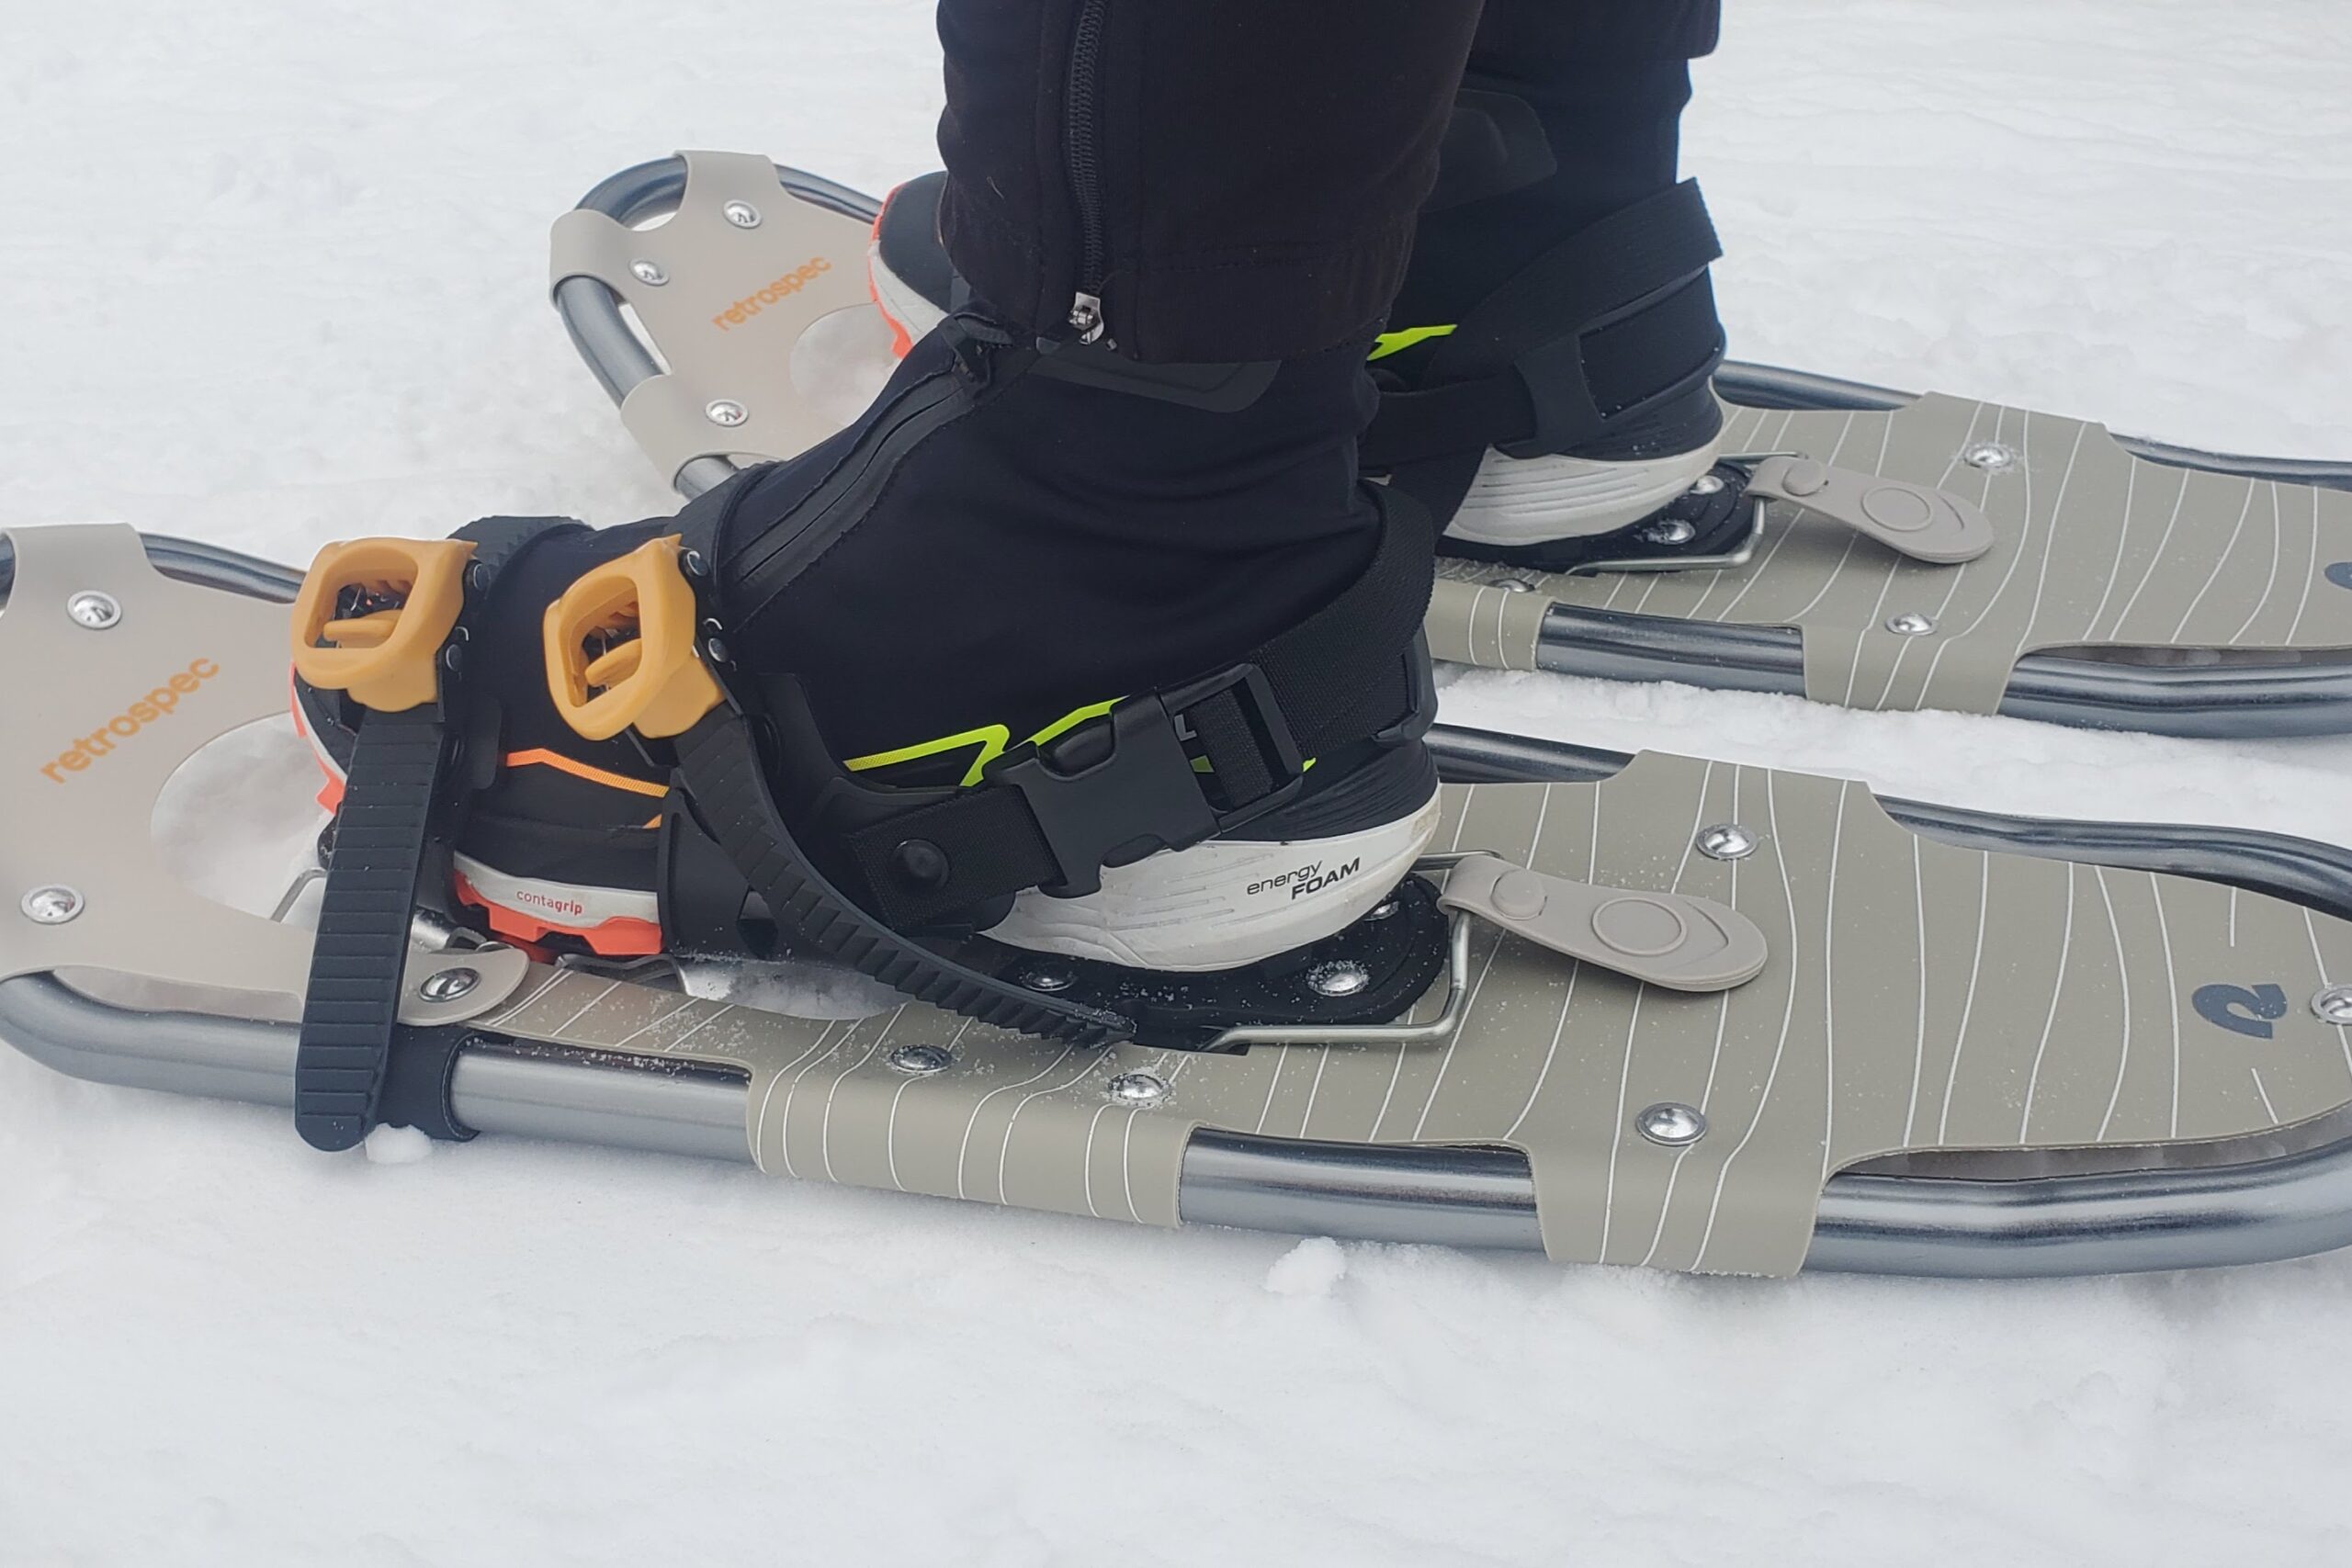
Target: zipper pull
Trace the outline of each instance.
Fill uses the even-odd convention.
[[[1076,293],[1068,323],[1079,333],[1078,342],[1092,345],[1102,338],[1106,326],[1102,300],[1098,295],[1081,290]]]
[[[944,317],[940,325],[941,333],[953,353],[958,373],[977,386],[986,387],[992,378],[994,351],[1009,346],[1012,340],[1003,331],[975,313],[960,310]]]

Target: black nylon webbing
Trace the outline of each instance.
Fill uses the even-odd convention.
[[[834,959],[922,1001],[1001,1027],[1087,1046],[1114,1043],[1132,1034],[1132,1021],[1119,1015],[1039,994],[970,968],[901,936],[836,890],[801,851],[777,811],[748,724],[736,710],[722,705],[676,740],[679,778],[707,829],[798,950]]]

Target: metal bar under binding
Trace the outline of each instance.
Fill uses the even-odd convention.
[[[2352,1136],[2308,1149],[2237,1164],[1991,1180],[1838,1173],[1825,1185],[1808,1269],[1952,1277],[2033,1277],[2178,1269],[2288,1259],[2352,1245]],[[1187,1223],[1430,1245],[1542,1250],[1533,1189],[1524,1155],[1507,1149],[1335,1145],[1205,1132],[1194,1135],[1182,1162],[1179,1207]],[[469,1045],[458,1057],[451,1097],[458,1120],[478,1131],[749,1163],[747,1078],[720,1069],[555,1048],[487,1043]],[[277,1106],[292,1104],[295,1032],[291,1026],[182,1013],[141,1013],[93,1001],[47,976],[0,981],[0,1032],[40,1063],[90,1081]]]

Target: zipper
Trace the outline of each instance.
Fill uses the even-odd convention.
[[[1083,344],[1102,341],[1106,326],[1102,296],[1107,265],[1107,245],[1101,182],[1102,59],[1108,0],[1081,0],[1073,36],[1065,101],[1064,143],[1066,172],[1080,229],[1081,260],[1069,323]]]
[[[904,390],[890,409],[866,428],[831,472],[763,536],[727,553],[727,571],[736,605],[751,605],[731,617],[741,625],[764,615],[774,599],[865,518],[877,496],[905,458],[934,431],[970,411],[978,377],[967,371],[933,373]]]

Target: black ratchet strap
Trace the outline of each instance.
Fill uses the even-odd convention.
[[[385,1081],[401,1029],[398,1016],[413,909],[460,724],[468,622],[489,599],[503,570],[533,544],[555,533],[583,526],[568,519],[490,518],[469,525],[453,537],[477,547],[467,568],[462,608],[448,637],[432,651],[436,689],[433,699],[401,712],[383,712],[360,706],[323,891],[300,1029],[295,1079],[295,1114],[298,1132],[311,1146],[330,1151],[352,1148],[377,1124]]]
[[[1098,888],[1102,867],[1193,844],[1243,825],[1297,796],[1313,759],[1366,740],[1402,741],[1424,731],[1435,709],[1419,629],[1430,590],[1435,525],[1408,497],[1371,486],[1384,525],[1372,560],[1347,592],[1225,671],[1127,699],[1045,744],[1018,747],[991,763],[978,786],[949,792],[889,791],[865,784],[825,760],[817,787],[801,787],[824,747],[793,679],[753,680],[726,666],[717,616],[705,620],[705,654],[729,697],[674,740],[679,779],[701,822],[795,946],[836,959],[922,1000],[1003,1027],[1085,1045],[1130,1038],[1131,1020],[1037,992],[956,961],[910,934],[1028,888],[1079,895]],[[812,836],[828,849],[820,863],[794,837],[813,814]],[[763,757],[754,725],[774,737],[774,755]],[[779,805],[777,779],[797,774],[786,804]],[[718,558],[707,547],[689,558]]]

